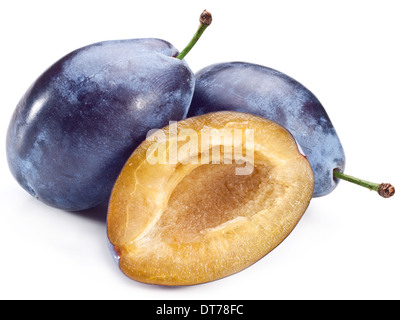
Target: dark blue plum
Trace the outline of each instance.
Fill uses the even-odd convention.
[[[195,76],[196,82],[194,96],[187,116],[194,116],[212,112],[226,110],[244,112],[264,117],[276,122],[290,131],[297,141],[312,166],[315,177],[314,197],[323,196],[331,192],[336,187],[338,180],[333,177],[333,169],[344,171],[345,157],[343,149],[337,134],[323,106],[313,94],[301,84],[292,78],[278,71],[263,66],[242,62],[233,62],[212,65],[200,70]]]
[[[71,211],[87,209],[108,201],[114,183],[125,162],[133,151],[145,138],[149,129],[165,127],[170,120],[181,120],[186,116],[194,90],[194,75],[185,62],[175,58],[179,52],[169,43],[158,39],[135,39],[101,42],[84,47],[70,53],[55,63],[34,82],[17,106],[10,123],[7,135],[7,156],[10,170],[20,185],[32,195],[49,205]]]

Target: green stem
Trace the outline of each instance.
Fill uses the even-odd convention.
[[[378,192],[379,195],[385,198],[388,198],[394,195],[395,191],[395,187],[388,183],[375,183],[360,179],[343,173],[338,171],[339,170],[334,170],[332,175],[336,178],[344,180],[369,189],[370,190]]]
[[[207,27],[211,24],[212,20],[212,16],[211,15],[208,11],[204,10],[201,15],[200,18],[200,25],[197,30],[195,34],[191,40],[188,44],[180,53],[176,58],[182,60],[189,52],[197,42]]]

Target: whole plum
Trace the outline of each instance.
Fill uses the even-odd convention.
[[[343,172],[345,164],[345,154],[338,136],[324,108],[314,94],[294,79],[278,71],[259,65],[242,62],[231,62],[216,64],[206,67],[195,74],[196,83],[195,90],[188,116],[194,116],[217,111],[235,111],[248,113],[260,116],[276,122],[290,131],[297,141],[310,163],[315,176],[314,197],[323,196],[331,192],[337,185],[338,179],[334,178],[334,170]]]
[[[10,122],[7,135],[7,156],[10,170],[20,185],[32,195],[49,205],[67,210],[75,211],[90,208],[107,201],[119,172],[132,152],[145,138],[150,129],[166,126],[170,120],[179,120],[185,117],[193,94],[194,86],[194,76],[185,61],[176,58],[178,51],[167,41],[156,39],[135,39],[129,40],[108,41],[97,43],[75,50],[55,63],[35,81],[18,104]]]

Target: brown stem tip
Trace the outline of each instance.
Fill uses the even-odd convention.
[[[204,10],[201,14],[199,19],[201,24],[204,24],[208,26],[212,23],[212,17],[211,13],[206,10]]]
[[[394,186],[389,183],[382,183],[381,185],[380,183],[378,190],[378,194],[383,197],[386,198],[392,197],[395,193],[395,189]]]

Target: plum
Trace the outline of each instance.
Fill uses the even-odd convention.
[[[194,75],[182,57],[177,60],[178,50],[165,40],[149,38],[100,42],[83,47],[68,54],[55,63],[34,82],[18,104],[10,122],[7,135],[7,156],[10,170],[20,185],[32,195],[49,205],[66,210],[76,211],[91,208],[107,201],[118,174],[131,153],[145,138],[150,129],[163,127],[171,120],[180,120],[186,116],[194,90]]]
[[[333,170],[343,171],[345,164],[345,155],[339,138],[324,108],[315,95],[294,79],[278,71],[259,65],[242,62],[232,62],[215,64],[204,68],[195,74],[196,81],[195,91],[189,111],[188,116],[193,116],[216,111],[229,110],[249,113],[267,118],[278,123],[290,131],[300,145],[312,167],[315,177],[314,197],[322,196],[331,192],[337,184],[338,180],[333,178]]]
[[[302,151],[310,162],[315,178],[314,197],[327,195],[334,190],[340,179],[351,182],[377,192],[381,197],[388,198],[394,195],[395,191],[394,187],[388,183],[374,183],[351,176],[344,173],[345,161],[345,154],[338,136],[324,108],[314,94],[296,80],[276,70],[264,66],[243,62],[231,62],[215,64],[204,68],[195,74],[196,84],[192,102],[188,113],[189,117],[217,111],[231,110],[253,114],[275,121],[289,130],[301,147]]]
[[[170,286],[198,284],[222,278],[247,268],[272,250],[288,236],[305,212],[312,198],[314,183],[312,170],[308,161],[299,151],[295,140],[285,128],[270,120],[253,115],[235,112],[216,112],[183,120],[162,129],[147,138],[132,154],[119,175],[110,198],[107,221],[107,232],[111,248],[120,268],[127,276],[140,282]]]

